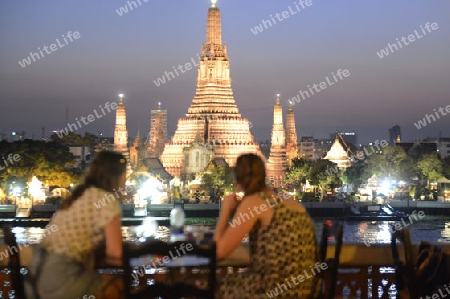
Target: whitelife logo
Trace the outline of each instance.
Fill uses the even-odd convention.
[[[157,258],[149,265],[142,265],[142,268],[136,271],[132,275],[135,280],[139,280],[139,277],[143,277],[145,274],[145,269],[149,267],[157,268],[159,267],[155,264],[158,263],[160,268],[167,264],[171,261],[173,261],[183,255],[186,255],[188,252],[193,250],[193,246],[189,243],[185,244],[186,243],[181,243],[179,249],[176,245],[174,248],[177,254],[178,255],[174,255],[171,250],[169,252],[170,258],[169,256],[165,256],[162,258]],[[181,254],[177,249],[181,250],[182,252]]]
[[[127,5],[123,6],[116,10],[116,11],[119,16],[123,16],[125,14],[129,12],[128,7],[130,8],[130,12],[131,11],[135,8],[138,8],[138,4],[137,6],[136,2],[137,1],[139,4],[140,7],[142,5],[141,1],[145,3],[149,2],[149,0],[136,0],[136,1],[131,1],[127,1]],[[134,8],[133,9],[132,3],[134,6]]]
[[[427,126],[427,121],[428,119],[428,124],[431,124],[431,122],[435,122],[438,119],[440,119],[440,117],[436,109],[433,109],[434,113],[435,113],[436,117],[432,114],[428,115],[429,114],[425,114],[425,118],[424,118],[420,120],[416,123],[414,123],[417,129],[421,129],[423,127]],[[449,114],[450,112],[450,105],[445,106],[445,110],[447,113],[444,112],[444,108],[440,107],[438,110],[441,114],[442,116],[446,116],[448,112]]]
[[[110,113],[112,111],[116,110],[118,106],[117,103],[113,102],[112,103],[106,102],[104,106],[100,105],[101,110],[103,114],[101,115],[98,113],[96,109],[93,110],[94,114],[90,114],[86,117],[82,116],[79,121],[78,118],[75,118],[76,122],[77,122],[78,126],[74,123],[67,123],[67,127],[63,129],[56,132],[56,133],[60,139],[69,134],[69,131],[74,133],[74,131],[82,128],[80,121],[85,125],[87,125],[92,122],[99,118],[100,118],[106,115],[104,108]],[[85,121],[87,120],[88,122]]]
[[[309,98],[310,96],[314,95],[314,93],[313,88],[317,93],[321,91],[321,90],[325,90],[328,87],[333,85],[341,81],[345,78],[346,78],[351,75],[350,74],[349,70],[345,69],[345,70],[338,69],[335,76],[334,72],[331,73],[334,79],[334,82],[327,77],[325,77],[326,81],[321,82],[318,84],[315,83],[311,85],[313,86],[308,85],[309,92],[305,90],[306,91],[299,90],[299,93],[295,96],[288,100],[288,103],[293,106],[295,103],[299,103],[307,97]],[[338,76],[340,80],[340,81],[338,80],[336,76]],[[302,99],[300,97],[301,95]]]
[[[321,270],[324,271],[328,269],[328,265],[324,262],[320,263],[316,262],[313,269],[313,266],[309,266],[312,275],[310,276],[306,269],[303,271],[304,275],[298,275],[298,277],[295,277],[291,276],[290,281],[287,277],[284,281],[288,284],[287,285],[283,283],[278,283],[277,288],[273,289],[268,292],[266,292],[267,297],[270,298],[274,298],[279,295],[281,295],[284,291],[288,291],[290,289],[295,288],[295,286],[303,282],[307,279],[313,278],[313,277],[321,272]],[[294,286],[291,285],[289,281],[293,282]],[[315,269],[316,271],[313,270]],[[277,291],[279,290],[280,292]]]
[[[202,58],[198,52],[197,55],[198,59],[197,63],[192,57],[190,61],[184,64],[179,64],[177,67],[173,66],[173,72],[171,71],[165,71],[163,76],[160,77],[155,80],[153,80],[154,84],[158,87],[187,72],[188,71],[192,70],[195,65],[195,67],[199,66],[199,61],[206,57],[209,59],[214,59],[215,55],[212,53],[207,52],[203,56]],[[177,71],[180,70],[181,74]]]
[[[21,158],[19,154],[14,154],[14,155],[10,153],[7,157],[7,159],[4,158],[6,157],[2,157],[4,166],[0,164],[0,171],[4,170],[5,169],[10,166],[14,165],[14,162],[19,162]],[[9,160],[9,164],[8,162]]]
[[[305,1],[301,0],[299,1],[294,3],[296,10],[294,8],[293,10],[291,6],[288,6],[289,11],[284,11],[280,14],[281,13],[276,13],[275,16],[278,21],[281,22],[286,19],[293,15],[297,14],[308,7],[312,5],[312,0],[307,0]],[[277,24],[277,22],[273,16],[274,15],[270,15],[270,20],[264,20],[263,18],[262,23],[261,23],[253,28],[250,29],[253,34],[256,35],[263,32],[264,30],[269,28]]]
[[[62,35],[65,44],[62,44],[59,39],[58,37],[56,40],[57,44],[52,44],[48,47],[44,46],[42,50],[39,46],[38,49],[39,53],[36,53],[30,52],[30,56],[29,56],[21,61],[18,62],[21,67],[24,68],[29,65],[30,65],[32,61],[31,60],[36,63],[36,57],[38,60],[44,57],[44,55],[43,50],[46,54],[50,54],[63,47],[64,47],[70,43],[66,40],[69,39],[71,43],[72,42],[77,39],[81,37],[79,32],[77,31],[73,32],[69,31],[66,36]]]
[[[405,47],[407,45],[417,40],[422,38],[427,35],[427,33],[424,28],[421,26],[420,27],[422,30],[423,35],[419,35],[421,34],[416,30],[414,30],[414,34],[410,34],[407,38],[403,36],[400,40],[397,37],[396,39],[398,46],[394,42],[393,44],[389,43],[388,43],[387,47],[376,53],[380,59],[381,59],[388,55],[397,51],[403,47],[401,41]],[[427,28],[428,33],[431,33],[431,28],[432,30],[436,30],[439,28],[437,23],[435,22],[432,23],[428,22],[425,25],[426,30]],[[405,40],[408,39],[408,41]]]

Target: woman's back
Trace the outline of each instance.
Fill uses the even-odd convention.
[[[113,194],[98,188],[92,187],[87,189],[73,205],[67,209],[57,212],[52,218],[50,223],[57,226],[58,230],[56,233],[49,235],[42,241],[41,245],[49,251],[52,252],[65,255],[85,264],[89,268],[93,269],[93,251],[105,238],[103,230],[107,223],[115,217],[121,216],[120,204]],[[95,204],[99,205],[96,208]]]
[[[312,290],[320,290],[320,282],[317,269],[314,269],[319,259],[317,242],[313,225],[309,216],[303,207],[294,202],[282,201],[274,196],[269,196],[264,193],[259,194],[274,211],[270,221],[267,226],[258,222],[250,233],[250,247],[251,271],[256,274],[259,281],[260,289],[258,293],[265,293],[278,290],[279,294],[285,296],[289,295],[306,296],[310,294]]]

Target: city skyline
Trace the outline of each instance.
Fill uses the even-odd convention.
[[[289,100],[310,89],[309,95],[293,105],[299,141],[303,135],[326,139],[335,130],[357,131],[360,143],[367,143],[388,138],[388,129],[397,124],[402,128],[402,141],[432,136],[450,137],[450,117],[444,114],[449,103],[450,47],[450,22],[444,13],[450,9],[449,2],[437,1],[432,7],[421,1],[397,1],[387,7],[378,3],[359,3],[355,1],[345,4],[301,1],[255,2],[240,3],[234,0],[219,0],[217,4],[222,13],[223,38],[229,52],[234,95],[240,111],[252,124],[252,132],[257,141],[270,140],[273,106],[276,93],[281,93],[281,102],[286,112]],[[177,119],[184,116],[195,93],[198,56],[201,44],[205,42],[205,20],[210,1],[204,0],[193,3],[182,3],[138,1],[116,1],[92,3],[83,0],[64,3],[53,1],[16,3],[9,0],[0,14],[1,35],[4,45],[0,51],[0,85],[4,99],[0,103],[0,133],[8,134],[12,131],[25,131],[28,138],[41,136],[41,127],[45,127],[47,132],[63,128],[108,102],[118,101],[117,93],[125,93],[124,102],[127,109],[127,126],[130,136],[135,136],[139,127],[141,136],[146,136],[150,126],[150,112],[160,101],[168,116],[168,135],[174,135]],[[102,131],[105,136],[114,136],[114,113],[109,113],[74,133]],[[347,69],[350,75],[342,79],[334,76]]]

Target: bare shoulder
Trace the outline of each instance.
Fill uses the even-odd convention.
[[[304,206],[298,202],[293,199],[288,199],[281,202],[283,204],[290,209],[294,210],[295,211],[302,212],[306,212],[306,210]]]
[[[296,199],[295,201],[295,197],[286,192],[282,193],[284,194],[279,194],[278,198],[280,203],[283,204],[290,209],[300,212],[306,212],[306,210],[302,204],[300,204]]]

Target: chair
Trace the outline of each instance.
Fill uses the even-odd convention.
[[[216,283],[216,247],[215,243],[208,246],[198,246],[194,243],[186,241],[181,241],[173,243],[166,243],[158,240],[154,240],[142,245],[136,245],[128,244],[124,245],[124,258],[123,262],[124,268],[124,275],[125,295],[127,299],[136,298],[152,298],[156,297],[169,298],[178,298],[191,296],[197,298],[214,298],[215,287]],[[187,248],[186,255],[207,258],[208,276],[208,286],[205,290],[185,281],[181,281],[170,283],[157,281],[151,285],[147,285],[141,290],[136,291],[132,290],[132,274],[133,268],[130,260],[151,255],[155,255],[167,257],[174,257],[174,253],[182,247]],[[170,265],[166,265],[167,269],[172,269]]]
[[[20,272],[21,265],[20,262],[20,248],[17,243],[15,236],[10,226],[3,227],[4,235],[4,240],[9,249],[9,255],[8,268],[10,268],[11,272],[10,276],[12,281],[11,286],[13,290],[15,290],[16,298],[25,299],[25,295],[23,278]],[[13,249],[17,250],[13,253]]]
[[[342,246],[343,232],[343,227],[341,223],[336,226],[335,238],[336,242],[335,248],[334,257],[329,259],[326,259],[328,244],[328,238],[331,234],[331,228],[330,223],[324,222],[322,232],[322,236],[320,245],[319,256],[321,262],[325,262],[328,266],[327,270],[322,272],[322,279],[324,279],[324,291],[321,295],[321,299],[329,299],[336,298],[335,294],[337,279],[339,264],[339,259]]]
[[[419,299],[418,290],[419,285],[416,280],[415,271],[415,266],[411,241],[409,229],[404,228],[391,234],[391,246],[393,259],[395,267],[395,273],[397,285],[397,290],[400,298],[404,298]],[[403,242],[404,250],[405,261],[402,261],[399,256],[399,252],[397,246],[397,241],[398,239],[402,244]]]

